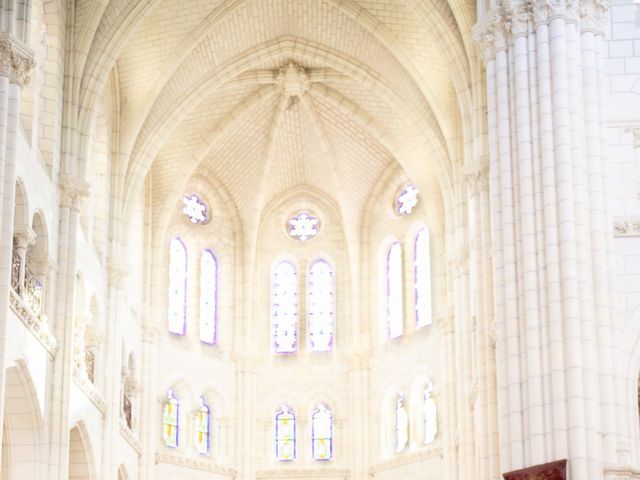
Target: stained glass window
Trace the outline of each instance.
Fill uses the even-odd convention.
[[[402,189],[399,193],[396,198],[396,213],[399,215],[409,215],[413,209],[417,204],[418,200],[419,190],[415,185],[409,184]]]
[[[301,211],[298,215],[294,216],[289,219],[289,234],[291,237],[301,241],[306,241],[316,236],[319,231],[319,220],[306,211]]]
[[[272,273],[271,292],[271,322],[273,346],[276,353],[291,353],[297,350],[298,304],[297,279],[297,273],[296,268],[291,262],[285,261],[281,261],[274,269]]]
[[[424,228],[417,233],[415,241],[415,255],[414,259],[415,283],[415,292],[416,324],[418,328],[432,324],[431,287],[430,245],[430,237],[428,229]]]
[[[202,455],[208,455],[210,446],[210,410],[203,397],[200,397],[200,405],[195,418],[195,444],[197,452]]]
[[[216,258],[210,250],[204,250],[201,257],[200,298],[200,340],[205,343],[212,344],[216,343],[217,309],[217,295],[218,267]]]
[[[196,194],[192,194],[190,195],[185,195],[183,198],[183,202],[184,206],[182,211],[188,218],[191,223],[195,224],[199,224],[207,222],[206,210],[207,210],[206,206],[200,199]]]
[[[166,446],[173,448],[177,448],[178,444],[179,420],[179,403],[174,395],[172,390],[168,390],[167,397],[163,410],[163,438]]]
[[[387,261],[387,316],[388,334],[389,338],[396,338],[402,335],[403,331],[403,284],[402,261],[402,251],[400,243],[396,241],[392,245],[388,252]]]
[[[437,410],[435,402],[432,396],[433,387],[430,383],[424,392],[423,410],[424,420],[424,443],[427,444],[434,442],[437,434]]]
[[[404,398],[401,394],[396,401],[396,433],[395,444],[396,452],[404,451],[408,444],[409,434],[408,430],[409,426],[408,412],[404,403]]]
[[[321,403],[312,414],[312,456],[313,460],[331,460],[333,451],[333,414]]]
[[[184,335],[186,330],[187,275],[187,254],[186,247],[178,237],[171,239],[169,257],[169,308],[168,313],[169,331],[175,334]]]
[[[286,405],[283,405],[281,410],[276,416],[276,459],[280,461],[291,461],[295,459],[296,453],[296,433],[295,416]]]
[[[326,352],[333,350],[334,310],[334,284],[333,273],[330,265],[325,260],[319,260],[313,263],[309,271],[308,282],[308,308],[309,342],[312,351]]]

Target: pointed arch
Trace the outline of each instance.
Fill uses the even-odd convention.
[[[297,268],[290,260],[282,260],[274,265],[271,275],[271,334],[274,353],[293,353],[297,351],[298,321],[298,279]]]
[[[179,335],[184,335],[186,331],[187,288],[187,249],[184,243],[178,236],[170,240],[169,257],[169,272],[168,327],[170,332]]]
[[[318,352],[328,352],[334,349],[335,307],[335,282],[333,269],[330,263],[324,259],[318,259],[310,265],[307,277],[307,290],[308,294],[307,305],[309,344],[311,350]]]
[[[97,478],[96,473],[96,467],[89,434],[85,424],[81,421],[76,424],[69,432],[69,480],[93,480]]]

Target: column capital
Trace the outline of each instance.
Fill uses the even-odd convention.
[[[583,32],[592,32],[595,34],[604,34],[605,27],[607,23],[607,13],[610,6],[610,0],[587,0],[580,3],[580,17],[582,29]]]
[[[473,28],[473,37],[479,45],[482,51],[486,63],[493,59],[498,51],[506,50],[507,46],[507,38],[505,25],[506,21],[504,17],[502,8],[498,7],[494,7],[481,22],[477,23]]]
[[[124,282],[129,272],[127,268],[125,263],[119,259],[109,259],[107,271],[108,277],[108,285],[114,287],[121,288],[124,286]]]
[[[89,186],[87,182],[79,178],[67,175],[62,175],[60,178],[60,196],[61,206],[69,208],[77,212],[80,210],[80,204],[81,200],[87,197],[89,193]]]
[[[21,226],[14,231],[14,240],[17,248],[21,248],[25,249],[34,242],[37,236],[36,232],[32,228],[28,226]]]
[[[22,86],[28,83],[30,79],[30,75],[34,65],[34,52],[23,43],[14,37],[6,33],[0,33],[0,75],[8,77],[10,82],[19,86]]]
[[[463,168],[463,174],[465,175],[465,179],[471,193],[476,194],[488,188],[489,168],[489,160],[486,154],[475,161],[467,164]]]
[[[624,129],[625,133],[631,133],[632,135],[634,148],[640,148],[640,125],[636,125],[634,126],[629,126]]]
[[[157,343],[163,331],[160,326],[153,322],[143,322],[142,327],[142,337],[143,341],[150,343]]]
[[[535,26],[548,24],[553,20],[557,18],[563,18],[566,22],[579,23],[580,17],[580,0],[530,0],[532,8],[532,16]]]

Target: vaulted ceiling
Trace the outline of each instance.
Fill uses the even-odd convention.
[[[280,194],[300,184],[310,185],[334,198],[342,210],[360,211],[383,171],[396,161],[435,200],[446,184],[451,165],[461,162],[461,117],[469,113],[470,55],[469,32],[474,20],[475,1],[414,0],[370,1],[342,0],[87,0],[78,2],[76,17],[83,19],[83,30],[77,33],[87,52],[87,62],[81,67],[85,94],[79,100],[86,110],[93,107],[111,71],[119,94],[119,168],[123,174],[125,198],[131,198],[150,174],[158,208],[174,192],[180,191],[197,171],[210,172],[228,190],[242,217],[248,217]]]

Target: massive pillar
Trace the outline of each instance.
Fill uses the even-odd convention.
[[[602,120],[603,31],[607,8],[601,0],[529,0],[504,2],[492,8],[474,29],[485,56],[489,139],[489,186],[491,210],[500,450],[500,466],[502,473],[567,457],[570,479],[603,479],[603,465],[617,462],[613,393],[610,299],[607,246],[609,235],[603,184],[604,166]]]
[[[30,72],[33,66],[33,53],[16,37],[14,12],[9,7],[0,7],[0,18],[11,17],[12,21],[2,25],[9,29],[0,33],[0,454],[4,419],[2,413],[4,409],[6,358],[6,328],[10,293],[15,197],[16,169],[16,147],[19,117],[21,88],[28,81]]]

